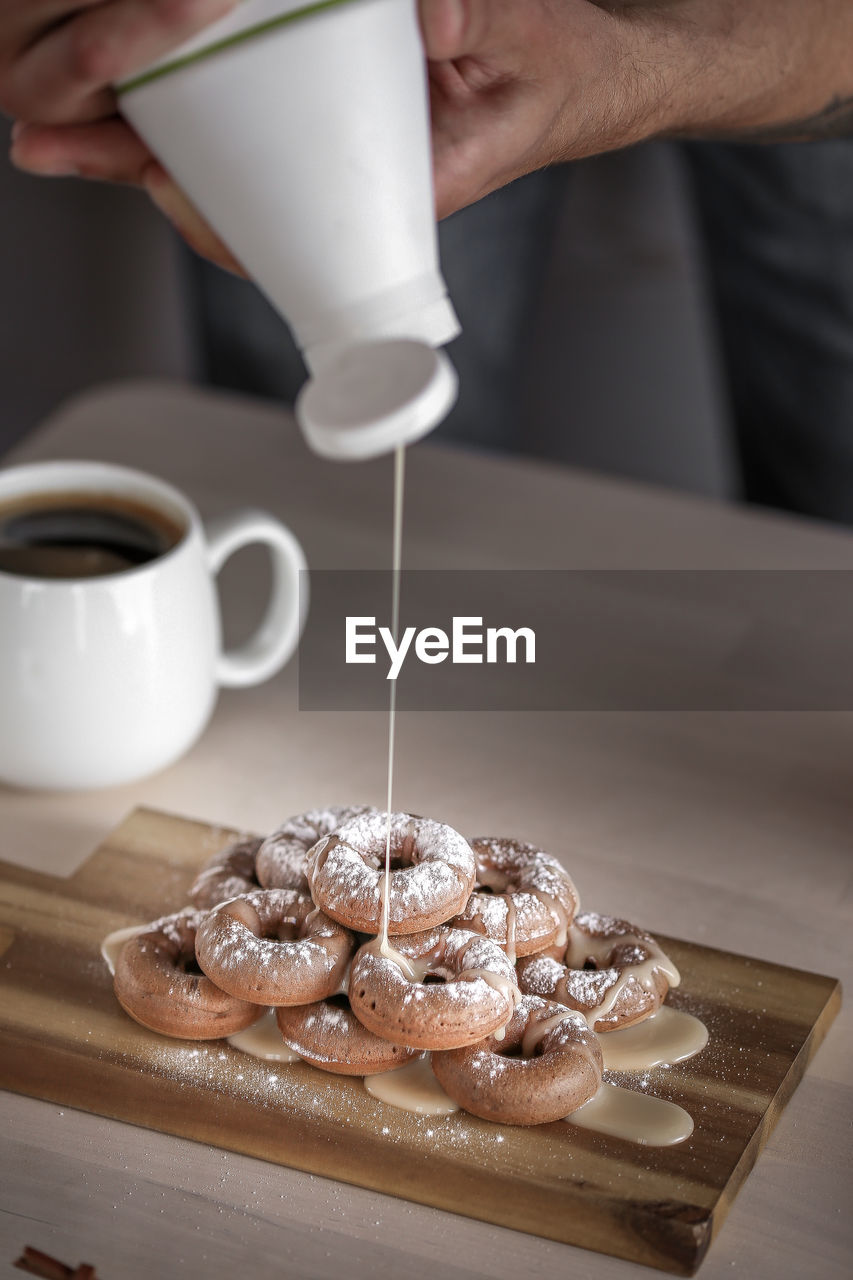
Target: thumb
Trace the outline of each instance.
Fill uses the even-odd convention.
[[[493,0],[419,0],[419,14],[426,55],[430,61],[443,61],[452,60],[476,52],[480,46],[487,31],[493,14]]]

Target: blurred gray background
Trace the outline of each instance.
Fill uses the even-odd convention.
[[[501,196],[451,218],[442,228],[443,260],[467,336],[453,351],[462,376],[463,401],[443,434],[485,447],[516,450],[725,499],[737,495],[738,480],[700,244],[681,158],[676,148],[658,143],[525,179]],[[244,368],[252,353],[275,370],[280,332],[252,287],[199,267],[141,193],[68,179],[35,180],[0,160],[2,335],[0,343],[0,453],[67,397],[98,382],[149,375],[232,384],[249,382],[257,393],[291,395],[300,377],[294,353],[281,354],[282,379]],[[499,270],[515,219],[529,217],[532,209],[541,229],[506,267],[506,288]],[[229,324],[246,338],[248,355],[228,356]],[[199,322],[201,306],[218,308],[220,329],[205,333]],[[512,281],[524,277],[531,285],[523,300],[512,299]],[[502,327],[502,302],[516,314]],[[0,139],[5,153],[8,125],[2,121]]]

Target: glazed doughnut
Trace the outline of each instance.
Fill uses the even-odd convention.
[[[223,903],[201,921],[196,935],[196,954],[200,967],[218,985],[241,999],[267,1006],[307,1004],[324,998],[338,990],[357,940],[350,932],[315,909],[310,898],[290,889],[257,890]]]
[[[389,935],[414,934],[444,923],[464,908],[476,879],[474,854],[465,838],[448,825],[402,813],[391,814],[391,854]],[[314,901],[328,915],[355,931],[377,934],[381,929],[382,897],[388,814],[373,810],[367,812],[341,826],[337,832],[319,841],[309,853],[307,875]]]
[[[421,1052],[394,1044],[374,1034],[361,1024],[353,1013],[345,996],[335,995],[326,1000],[298,1007],[276,1008],[278,1026],[286,1042],[307,1062],[324,1070],[338,1074],[353,1075],[379,1074],[400,1066]]]
[[[350,1004],[358,1020],[375,1034],[394,1043],[421,1049],[454,1048],[477,1041],[507,1025],[519,996],[513,967],[499,946],[489,939],[463,930],[444,927],[394,939],[390,956],[380,950],[379,938],[361,947],[353,960],[349,985]],[[427,978],[440,979],[429,984]]]
[[[577,915],[570,929],[567,948],[556,959],[552,953],[520,960],[517,968],[519,984],[523,992],[555,1000],[582,1013],[595,1031],[604,1032],[632,1025],[650,1016],[660,1008],[670,987],[678,986],[680,979],[678,971],[651,936],[625,921],[593,913]]]
[[[465,1110],[486,1120],[515,1125],[533,1125],[558,1121],[593,1098],[602,1083],[603,1061],[600,1044],[581,1016],[554,1002],[526,995],[516,1009],[501,1042],[490,1036],[482,1042],[448,1052],[432,1054],[432,1069],[445,1092]],[[520,1047],[522,1056],[505,1056]]]
[[[510,959],[540,951],[565,937],[578,906],[578,895],[569,875],[557,860],[533,845],[506,838],[479,837],[470,841],[475,856],[477,871],[477,882],[466,906],[453,922],[455,926],[483,933],[505,947]]]
[[[321,838],[334,832],[344,823],[363,814],[373,812],[368,806],[337,807],[313,810],[290,818],[262,842],[256,861],[256,872],[259,884],[266,888],[291,888],[303,893],[309,892],[305,870],[306,854]]]
[[[258,1020],[264,1011],[259,1007],[228,994],[197,969],[195,958],[196,930],[204,914],[197,911],[185,911],[155,921],[124,944],[117,961],[114,978],[115,995],[125,1012],[142,1025],[163,1035],[197,1040],[224,1037],[246,1028]]]
[[[256,874],[256,856],[262,841],[256,837],[244,837],[231,842],[204,865],[189,891],[190,902],[199,910],[208,910],[233,897],[253,891],[260,886]]]

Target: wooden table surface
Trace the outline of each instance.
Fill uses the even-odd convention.
[[[570,864],[587,906],[629,916],[653,930],[851,980],[853,910],[853,714],[477,714],[419,712],[400,716],[396,795],[400,807],[433,814],[465,830],[505,830],[571,853]],[[398,1267],[409,1277],[572,1275],[573,1280],[625,1280],[651,1274],[640,1267],[7,1093],[0,1096],[0,1275],[17,1275],[10,1263],[29,1244],[70,1263],[93,1262],[101,1280],[178,1275],[224,1277],[249,1264],[255,1276],[324,1277],[342,1271],[354,1280]],[[853,568],[853,536],[803,522],[763,516],[548,467],[424,445],[410,452],[404,556],[409,567],[546,568]],[[390,542],[391,462],[351,467],[324,463],[308,455],[288,414],[256,402],[159,384],[134,384],[100,391],[67,405],[6,462],[65,457],[101,458],[146,468],[181,486],[208,516],[242,505],[265,506],[294,527],[314,568],[386,567]],[[180,764],[143,783],[98,793],[39,795],[0,789],[3,858],[67,875],[132,807],[142,804],[233,826],[266,831],[288,813],[326,802],[383,802],[387,724],[382,714],[298,712],[294,664],[266,687],[224,693],[205,737]],[[851,1263],[851,1018],[844,1008],[750,1177],[700,1272],[702,1280],[847,1276]],[[249,552],[234,560],[222,579],[227,632],[240,634],[263,600],[264,559]]]

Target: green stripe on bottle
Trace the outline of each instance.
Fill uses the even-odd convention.
[[[243,30],[192,53],[164,64],[115,86],[118,97],[124,94],[169,75],[188,66],[206,59],[229,48],[234,47],[279,28],[330,9],[354,2],[356,0],[316,0],[300,9],[282,14],[277,17]]]

